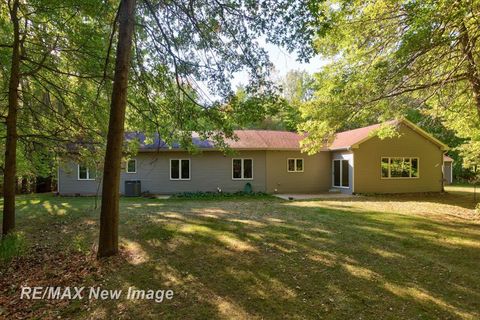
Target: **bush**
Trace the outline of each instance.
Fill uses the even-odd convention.
[[[252,192],[248,193],[246,192],[240,191],[235,193],[217,192],[186,192],[174,194],[171,198],[174,199],[213,199],[232,198],[255,197],[264,197],[269,195],[262,192]]]
[[[4,262],[8,262],[14,257],[23,254],[26,249],[26,240],[23,234],[19,233],[11,233],[1,240],[0,241],[0,261]]]

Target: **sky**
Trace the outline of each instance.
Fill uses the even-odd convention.
[[[287,72],[293,70],[303,70],[309,73],[314,73],[320,71],[320,69],[328,63],[327,61],[317,56],[311,59],[309,63],[302,63],[297,61],[297,55],[294,53],[290,53],[285,50],[279,46],[268,43],[262,43],[262,47],[266,49],[269,55],[271,61],[275,67],[276,73],[275,77],[281,78],[286,75]],[[240,85],[248,83],[248,78],[246,73],[242,72],[237,74],[234,78],[232,82],[232,87],[235,88]]]

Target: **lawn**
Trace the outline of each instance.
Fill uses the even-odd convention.
[[[374,318],[389,319],[476,319],[480,318],[480,216],[475,214],[472,189],[465,187],[450,187],[447,194],[356,197],[349,199],[298,201],[287,201],[266,197],[246,199],[195,200],[121,199],[121,256],[97,263],[93,254],[98,234],[98,210],[93,210],[93,198],[66,198],[47,195],[19,196],[17,212],[18,239],[22,244],[22,255],[2,264],[0,279],[0,314],[10,319],[17,317],[87,319],[231,319],[370,319]],[[76,285],[128,290],[128,286],[143,289],[170,289],[174,291],[173,299],[159,303],[143,300],[99,301],[95,300],[69,301],[19,300],[19,285]]]

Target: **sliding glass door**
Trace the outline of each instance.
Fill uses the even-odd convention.
[[[349,186],[349,164],[348,160],[344,160],[338,159],[340,160],[333,160],[333,186],[336,187],[341,187],[348,188]]]

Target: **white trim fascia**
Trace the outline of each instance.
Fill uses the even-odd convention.
[[[281,148],[283,149],[275,148],[230,148],[230,150],[237,151],[291,151],[302,152],[302,150],[299,146],[299,148]],[[185,149],[170,149],[162,148],[160,149],[140,149],[139,148],[138,153],[150,153],[171,152],[185,152],[190,153]],[[211,151],[221,152],[225,151],[220,149],[214,148],[199,148],[198,150],[201,152],[206,152]],[[324,150],[320,150],[319,152],[327,151],[331,151],[328,149]]]
[[[418,126],[406,119],[402,119],[398,120],[390,121],[392,125],[397,125],[403,123],[409,127],[411,129],[438,146],[439,146],[442,151],[448,151],[449,147]],[[369,140],[374,137],[376,136],[374,135],[368,135],[368,136],[356,142],[350,146],[344,148],[354,149],[359,148],[359,145]],[[338,149],[331,149],[329,150],[335,151]],[[387,122],[384,123],[388,123],[388,120]]]

